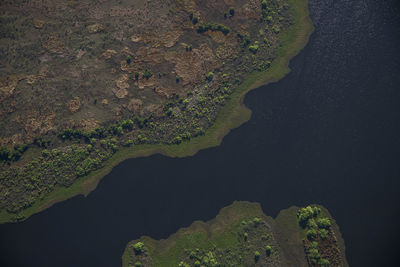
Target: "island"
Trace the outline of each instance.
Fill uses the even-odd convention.
[[[192,155],[201,149],[217,146],[229,131],[247,121],[251,113],[242,103],[244,95],[250,90],[282,78],[289,72],[288,63],[306,44],[313,29],[308,10],[308,0],[223,0],[213,1],[191,0],[125,0],[115,1],[69,0],[40,1],[30,0],[17,0],[1,2],[0,88],[0,223],[21,221],[59,202],[80,194],[86,195],[96,188],[99,181],[116,165],[127,158],[148,156],[157,152],[174,158]]]
[[[298,267],[305,266],[339,266],[344,267],[348,266],[345,255],[345,246],[338,227],[328,210],[318,205],[311,205],[303,208],[293,207],[281,211],[275,219],[264,214],[261,207],[258,203],[244,202],[236,202],[221,210],[214,220],[206,222],[195,221],[191,226],[181,229],[176,233],[164,240],[156,240],[145,236],[129,242],[122,257],[122,267],[154,266],[173,267],[178,266],[182,267],[251,266],[294,266]]]

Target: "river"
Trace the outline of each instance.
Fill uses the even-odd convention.
[[[181,227],[188,226],[195,220],[208,220],[214,217],[220,209],[236,200],[258,201],[268,215],[276,216],[279,211],[292,205],[323,204],[337,220],[345,240],[347,257],[350,266],[396,266],[398,262],[398,241],[400,237],[400,13],[398,0],[311,0],[310,6],[312,18],[316,28],[306,48],[290,64],[292,72],[280,81],[250,92],[244,102],[253,112],[251,120],[227,135],[219,147],[204,150],[192,157],[178,159],[155,155],[151,157],[125,160],[101,181],[97,189],[86,198],[79,196],[58,204],[43,212],[33,216],[23,223],[0,225],[0,266],[75,266],[120,266],[122,253],[127,242],[144,234],[158,239],[167,237]]]

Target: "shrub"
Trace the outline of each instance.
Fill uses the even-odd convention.
[[[251,52],[254,54],[256,54],[259,48],[258,44],[256,44],[249,46],[250,53]]]
[[[147,119],[146,118],[136,117],[135,119],[135,123],[137,124],[139,128],[143,128],[147,123]]]
[[[232,7],[229,8],[229,13],[231,17],[233,17],[235,13],[235,9]]]
[[[133,127],[134,122],[130,119],[129,119],[122,121],[121,125],[123,129],[132,129]]]
[[[135,267],[139,267],[143,266],[141,262],[136,262],[135,265]]]
[[[230,32],[230,29],[227,27],[223,25],[219,24],[208,23],[204,24],[205,23],[198,25],[197,30],[198,33],[203,33],[209,31],[207,30],[216,31],[220,31],[226,35],[227,34]]]
[[[126,58],[127,65],[128,64],[130,64],[132,59],[132,56],[130,55],[129,54]]]
[[[28,146],[25,144],[15,144],[14,146],[14,150],[17,151],[22,154],[27,150]]]
[[[326,239],[327,238],[329,234],[328,230],[324,229],[320,229],[319,232],[319,234],[322,239]]]
[[[319,208],[317,210],[312,208],[311,206],[307,206],[306,208],[302,208],[298,210],[297,215],[298,220],[301,227],[305,228],[307,226],[308,220],[312,218],[317,216],[319,212],[318,210]]]
[[[329,267],[330,265],[330,263],[328,259],[321,258],[318,263],[321,267]]]
[[[144,71],[143,77],[147,79],[148,79],[153,76],[153,74],[151,70],[147,69]]]
[[[191,259],[195,259],[198,258],[195,252],[193,251],[191,251],[189,255],[190,260]]]
[[[246,34],[242,35],[244,34],[238,33],[237,36],[242,43],[241,42],[241,47],[243,47],[243,48],[248,46],[250,43],[250,37]]]
[[[196,267],[200,267],[201,266],[201,262],[197,260],[196,262],[195,260],[194,266]]]
[[[317,221],[317,223],[319,227],[319,228],[328,229],[331,227],[331,223],[329,219],[327,218],[319,218]]]
[[[267,7],[267,0],[262,0],[262,9],[266,9]]]
[[[206,76],[206,80],[211,81],[212,81],[214,77],[214,73],[213,72],[209,72]]]
[[[307,237],[310,241],[315,239],[317,235],[317,233],[315,229],[311,229],[306,232]]]
[[[197,24],[199,20],[199,18],[197,17],[193,17],[192,22],[193,24]]]
[[[255,227],[256,227],[262,223],[262,220],[260,218],[256,217],[253,219],[253,223]]]
[[[144,252],[144,244],[141,242],[137,242],[137,243],[133,245],[133,247],[135,254],[140,254]]]
[[[247,241],[248,239],[248,234],[246,231],[244,234],[244,240]]]
[[[266,255],[269,256],[270,256],[271,252],[272,252],[272,250],[271,246],[267,245],[265,248]]]
[[[139,73],[137,72],[134,73],[135,80],[138,80],[139,78]]]
[[[313,209],[313,216],[315,217],[319,215],[321,211],[321,208],[320,208],[316,206],[314,206]]]
[[[204,265],[207,266],[219,266],[219,264],[217,260],[216,261],[214,253],[210,251],[211,252],[207,252],[205,256],[203,256],[202,260]]]
[[[175,145],[176,144],[180,144],[182,141],[182,137],[180,136],[176,136],[174,140]]]
[[[316,249],[318,246],[318,242],[314,241],[311,242],[311,247]]]
[[[321,257],[319,253],[318,249],[315,249],[313,248],[309,250],[308,253],[310,258],[312,262],[312,263],[316,264],[320,258]]]
[[[312,218],[308,220],[307,223],[307,227],[310,228],[317,228],[317,224],[314,219],[312,219]]]

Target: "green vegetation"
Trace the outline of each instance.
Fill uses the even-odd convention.
[[[348,266],[342,258],[337,246],[335,252],[329,251],[332,259],[320,256],[326,252],[318,250],[318,243],[313,241],[305,255],[302,239],[295,238],[302,234],[303,229],[297,226],[296,213],[299,209],[294,207],[281,212],[276,219],[266,216],[258,204],[246,202],[235,202],[230,206],[222,209],[215,219],[205,223],[201,222],[194,222],[190,227],[181,229],[175,234],[164,240],[157,241],[148,237],[142,237],[138,240],[129,242],[122,257],[123,267],[133,266],[135,262],[140,262],[147,267],[202,266],[206,267],[229,266],[241,267],[250,266],[308,266],[306,256],[312,259],[320,266],[327,266],[332,262],[333,266]],[[143,252],[137,253],[134,246],[140,242]]]
[[[229,9],[229,13],[231,17],[233,17],[235,13],[235,11],[234,7],[230,7]]]
[[[270,256],[272,251],[272,247],[268,245],[265,247],[265,249],[266,255],[269,256]]]
[[[267,7],[267,0],[262,0],[262,9],[266,9]]]
[[[254,54],[256,54],[259,48],[258,42],[256,41],[253,45],[249,46],[249,50]]]
[[[127,64],[130,64],[132,60],[132,56],[131,55],[127,55],[126,60]]]
[[[182,229],[176,234],[164,241],[157,241],[144,237],[137,241],[133,241],[129,243],[124,253],[123,260],[123,266],[128,266],[137,261],[144,262],[152,262],[148,266],[203,266],[207,267],[228,266],[252,266],[255,262],[267,264],[277,264],[280,260],[278,254],[270,253],[268,256],[259,252],[265,248],[267,241],[270,249],[278,250],[276,241],[273,237],[270,225],[271,221],[263,213],[258,205],[245,202],[236,202],[235,204],[222,210],[215,221],[204,223],[197,222],[187,229]],[[141,241],[146,248],[146,254],[136,254],[131,245]],[[260,237],[266,234],[270,235],[266,241]],[[244,241],[243,237],[244,233],[248,233],[248,240]]]
[[[208,74],[207,72],[206,78],[208,81],[212,81],[214,77],[214,73],[213,72],[209,72]]]
[[[136,255],[141,254],[145,251],[144,244],[141,242],[137,242],[137,243],[133,245],[133,249]]]
[[[147,69],[144,71],[143,78],[148,79],[153,76],[153,72],[149,69]]]
[[[201,24],[197,26],[197,32],[200,33],[204,33],[210,30],[213,31],[219,31],[226,35],[227,34],[230,32],[230,29],[227,27],[221,24],[207,23],[201,23]]]
[[[306,236],[308,240],[305,246],[306,248],[307,257],[310,259],[311,263],[315,265],[317,264],[321,266],[329,266],[330,263],[328,259],[322,257],[318,248],[319,247],[318,242],[322,242],[331,236],[328,230],[331,226],[330,218],[324,217],[321,213],[321,208],[316,206],[312,207],[307,205],[307,207],[299,209],[297,213],[297,217],[299,225],[306,231]]]

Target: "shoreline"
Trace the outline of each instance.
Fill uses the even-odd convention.
[[[281,46],[278,50],[276,59],[272,62],[271,66],[266,72],[252,72],[232,94],[227,102],[221,109],[216,120],[212,126],[206,130],[205,134],[177,145],[152,144],[138,145],[127,148],[123,148],[115,153],[111,158],[107,160],[104,167],[76,180],[70,187],[58,187],[41,200],[37,201],[31,206],[17,214],[9,213],[4,210],[0,212],[0,224],[10,222],[19,222],[25,220],[34,214],[38,213],[48,208],[57,203],[79,195],[87,196],[92,191],[96,188],[101,179],[107,175],[117,165],[127,159],[131,158],[146,157],[155,154],[160,154],[171,157],[183,157],[192,156],[200,150],[217,146],[221,143],[223,138],[232,130],[240,126],[251,118],[251,110],[246,107],[243,103],[243,99],[248,92],[259,87],[278,81],[287,75],[290,71],[289,64],[290,60],[300,52],[306,45],[314,29],[312,22],[309,15],[308,0],[288,0],[293,10],[294,23],[281,37]]]

